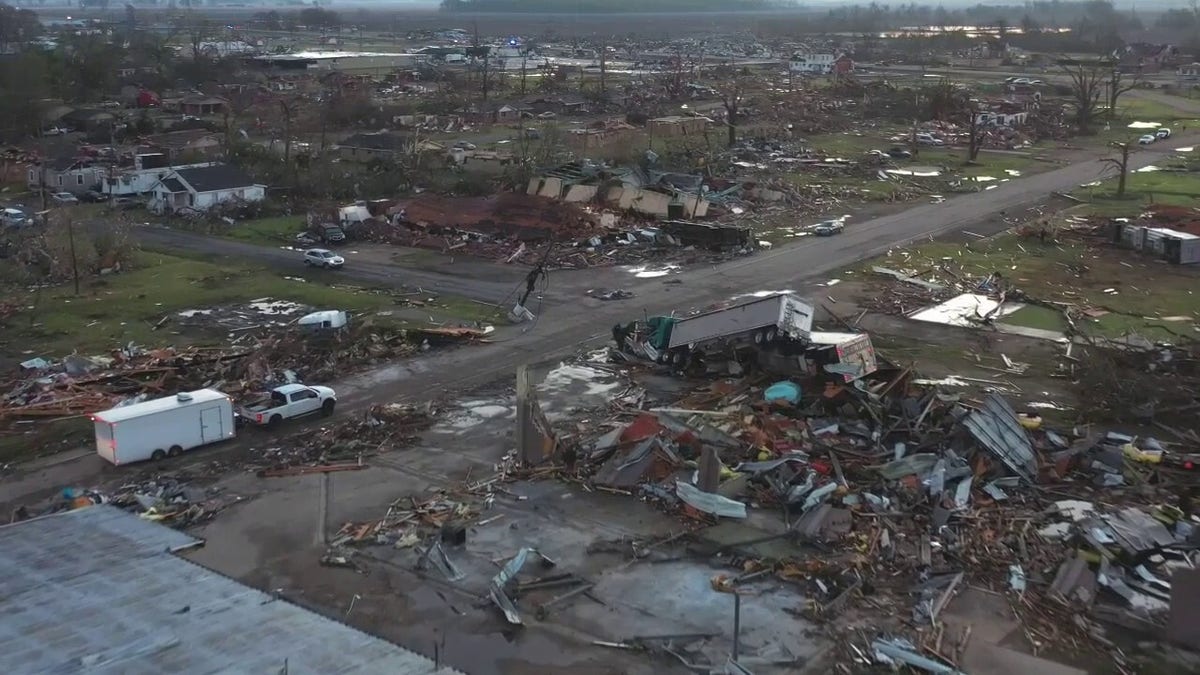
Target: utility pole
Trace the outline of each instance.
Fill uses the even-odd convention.
[[[38,119],[38,126],[39,150],[39,183],[41,199],[41,209],[43,212],[47,210],[46,179],[46,162],[47,162],[44,130],[42,127],[42,120]]]
[[[76,251],[73,230],[73,220],[69,213],[66,217],[66,222],[73,278],[74,286],[74,293],[77,297],[80,292],[80,281]]]

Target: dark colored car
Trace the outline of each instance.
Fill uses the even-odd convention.
[[[323,225],[318,230],[318,234],[321,241],[327,244],[337,244],[346,241],[346,235],[344,231],[340,226],[334,225]]]
[[[897,146],[889,149],[886,153],[891,157],[897,159],[907,159],[912,157],[911,151],[902,147]]]
[[[94,190],[89,190],[82,195],[81,201],[93,203],[101,203],[109,200],[110,196],[107,194]]]

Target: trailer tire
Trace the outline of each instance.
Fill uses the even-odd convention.
[[[279,426],[282,421],[282,417],[277,414],[271,417],[268,421],[267,426],[269,428],[275,428]]]
[[[167,450],[167,455],[173,457],[182,454],[183,450],[181,446],[177,445],[173,445]]]
[[[764,345],[764,339],[765,335],[764,331],[755,331],[752,338],[755,345],[760,346]]]
[[[322,405],[321,413],[323,417],[328,417],[332,415],[334,411],[335,405],[335,401],[332,399],[327,399]]]
[[[151,460],[156,461],[160,461],[166,457],[166,452],[161,449],[157,449],[151,453]]]
[[[765,336],[765,343],[774,343],[778,336],[777,329],[773,327],[766,329]]]

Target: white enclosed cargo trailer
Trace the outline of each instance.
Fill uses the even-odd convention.
[[[235,434],[234,407],[229,396],[214,389],[204,389],[115,408],[92,414],[98,455],[115,465],[173,456],[197,447],[233,438]]]

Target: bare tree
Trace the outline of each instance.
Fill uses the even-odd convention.
[[[1087,63],[1075,61],[1060,62],[1060,67],[1069,78],[1072,98],[1070,104],[1074,111],[1075,120],[1078,131],[1082,134],[1090,133],[1091,127],[1102,92],[1105,76],[1104,70],[1099,63]]]
[[[1121,143],[1113,143],[1112,146],[1120,152],[1119,157],[1101,158],[1102,162],[1114,168],[1118,173],[1118,185],[1116,197],[1121,198],[1125,197],[1128,168],[1128,161],[1131,148],[1131,142],[1125,142]]]
[[[717,89],[726,114],[727,140],[728,146],[732,147],[737,142],[737,128],[740,121],[741,106],[743,101],[743,85],[737,77],[730,77]]]
[[[968,157],[968,161],[975,161],[980,152],[984,135],[979,123],[980,113],[977,107],[972,105],[968,109],[967,113],[969,116],[969,134]]]
[[[1120,71],[1116,64],[1113,64],[1108,85],[1108,103],[1109,109],[1108,113],[1110,118],[1115,117],[1116,113],[1118,100],[1121,95],[1137,87],[1141,83],[1142,74],[1139,72],[1133,75],[1132,79],[1126,79],[1125,74]]]

